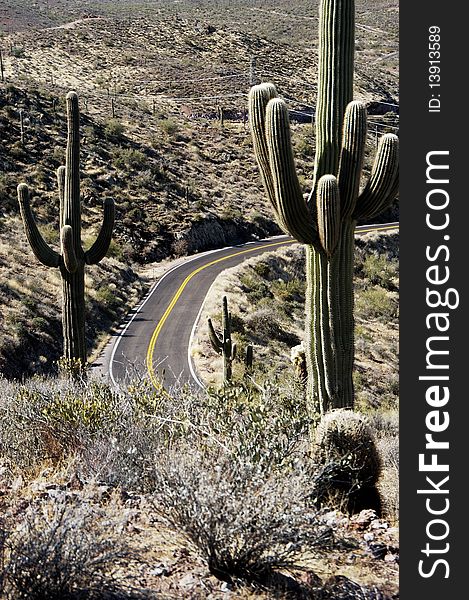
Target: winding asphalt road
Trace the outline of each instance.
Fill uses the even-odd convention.
[[[131,311],[112,338],[100,358],[94,365],[95,369],[116,384],[124,383],[139,373],[147,373],[155,387],[161,387],[161,381],[167,390],[177,382],[181,384],[189,382],[201,385],[194,370],[190,357],[189,346],[192,333],[197,323],[205,297],[212,283],[222,270],[235,266],[245,259],[296,242],[287,236],[278,237],[212,251],[190,257],[170,268],[153,285],[141,304]],[[359,226],[355,233],[360,234],[372,231],[393,230],[399,227],[399,223]]]

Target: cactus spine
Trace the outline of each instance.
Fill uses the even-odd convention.
[[[219,337],[214,328],[211,319],[208,319],[209,337],[212,346],[216,353],[223,357],[223,377],[225,383],[232,380],[232,363],[236,356],[236,344],[232,342],[231,329],[231,325],[232,317],[228,310],[227,296],[223,296],[223,306],[222,325],[223,333]]]
[[[47,244],[38,230],[30,204],[28,185],[23,183],[18,186],[18,198],[26,236],[37,259],[46,266],[59,268],[62,279],[62,313],[64,348],[64,358],[74,361],[78,361],[84,366],[86,359],[85,326],[84,273],[85,264],[91,265],[96,264],[106,255],[111,240],[114,221],[114,201],[110,199],[104,200],[104,216],[101,229],[91,248],[85,252],[82,247],[81,240],[80,164],[79,112],[78,97],[75,92],[71,92],[66,96],[68,133],[65,166],[59,167],[57,174],[60,208],[59,222],[61,251],[57,252]]]
[[[284,230],[306,246],[307,277],[306,318],[306,355],[308,375],[308,400],[312,413],[324,413],[333,408],[354,407],[352,373],[354,356],[353,273],[354,231],[358,219],[369,219],[380,213],[396,197],[398,186],[398,137],[387,133],[380,141],[370,178],[361,193],[359,188],[367,133],[366,107],[353,99],[354,41],[354,0],[322,0],[319,25],[319,54],[318,99],[316,117],[316,148],[313,187],[308,199],[304,199],[295,168],[290,136],[289,115],[285,102],[277,97],[275,86],[267,83],[252,87],[249,97],[250,120],[254,149],[264,185],[279,223]]]

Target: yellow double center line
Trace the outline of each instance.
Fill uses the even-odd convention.
[[[296,240],[282,240],[284,241],[267,244],[261,247],[258,246],[233,253],[209,262],[199,267],[190,273],[185,279],[174,295],[171,301],[156,327],[153,333],[147,350],[146,363],[147,369],[151,380],[154,386],[161,390],[161,385],[155,373],[153,365],[154,349],[159,336],[166,321],[184,290],[193,277],[205,269],[211,266],[227,260],[234,257],[250,253],[257,251],[261,248],[269,248],[296,242]]]
[[[186,277],[172,298],[170,303],[158,323],[153,333],[147,350],[146,363],[147,368],[151,381],[156,388],[164,391],[162,385],[155,372],[153,364],[154,360],[154,352],[155,346],[164,325],[181,295],[188,284],[198,273],[214,265],[235,257],[255,252],[261,249],[274,247],[293,243],[297,243],[296,240],[283,240],[283,241],[241,250],[211,261],[197,268]],[[357,230],[358,233],[368,233],[374,231],[381,231],[395,229],[399,225],[387,225],[379,228],[370,228]]]

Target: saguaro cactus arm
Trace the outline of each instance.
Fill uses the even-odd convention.
[[[59,197],[59,210],[61,222],[58,224],[61,230],[64,224],[62,221],[64,213],[64,198],[65,180],[65,176],[66,166],[60,166],[57,170],[56,174],[57,178],[58,189]]]
[[[314,220],[303,197],[302,191],[297,176],[292,147],[288,109],[284,101],[278,98],[274,98],[268,103],[266,111],[266,137],[270,164],[278,209],[279,221],[287,231],[300,242],[311,244],[315,242],[317,238]]]
[[[362,102],[354,101],[348,104],[345,112],[340,160],[338,174],[338,179],[341,201],[341,216],[343,220],[350,218],[355,208],[360,186],[367,132],[367,114],[366,107]]]
[[[379,213],[391,203],[397,193],[399,162],[398,154],[399,148],[399,141],[397,136],[393,134],[385,134],[380,140],[378,149],[372,169],[371,176],[362,193],[359,197],[354,215],[355,219],[371,218]]]
[[[208,318],[209,337],[212,347],[217,354],[222,354],[223,348],[223,340],[220,339],[217,334],[213,326],[212,322],[210,318]]]
[[[17,188],[20,211],[23,221],[26,235],[32,250],[38,260],[46,266],[53,267],[58,267],[60,262],[60,254],[51,248],[44,239],[39,231],[30,205],[29,190],[27,185],[22,183]]]
[[[277,97],[275,87],[271,84],[261,84],[253,87],[249,95],[249,104],[251,127],[256,158],[260,169],[261,175],[279,224],[285,232],[305,243],[312,243],[316,238],[312,218],[302,194],[296,171],[291,143],[291,139],[288,110],[284,101]]]
[[[277,93],[274,85],[266,83],[254,86],[249,93],[249,108],[251,131],[255,155],[257,160],[263,182],[268,194],[269,199],[276,214],[278,214],[278,209],[269,160],[269,155],[265,131],[266,129],[265,117],[267,104],[273,98],[277,97]]]
[[[324,175],[319,181],[317,191],[317,209],[319,237],[322,248],[329,258],[333,253],[339,240],[340,230],[340,203],[338,183],[336,177],[329,175]]]
[[[107,197],[104,202],[104,213],[103,222],[99,233],[95,241],[89,250],[85,252],[85,262],[90,265],[98,263],[106,256],[112,237],[115,215],[115,201]]]
[[[61,228],[61,244],[63,261],[65,267],[69,273],[73,273],[77,270],[78,266],[78,262],[75,251],[73,245],[73,232],[71,226],[66,225]]]

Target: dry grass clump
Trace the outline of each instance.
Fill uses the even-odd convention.
[[[173,525],[184,532],[187,537],[198,549],[207,562],[210,572],[220,579],[231,582],[242,581],[266,583],[275,570],[298,568],[301,555],[305,550],[314,553],[319,553],[332,545],[332,530],[322,522],[318,512],[308,505],[308,479],[304,471],[266,470],[259,465],[240,462],[223,455],[214,461],[196,452],[195,456],[186,455],[183,460],[174,456],[159,464],[156,479],[156,506]]]
[[[112,524],[96,509],[77,500],[73,503],[62,501],[43,501],[29,507],[19,523],[11,531],[3,530],[0,539],[0,591],[6,600],[83,600],[127,600],[151,597],[138,589],[128,574],[128,566],[139,559],[122,538],[118,539],[112,535]]]

